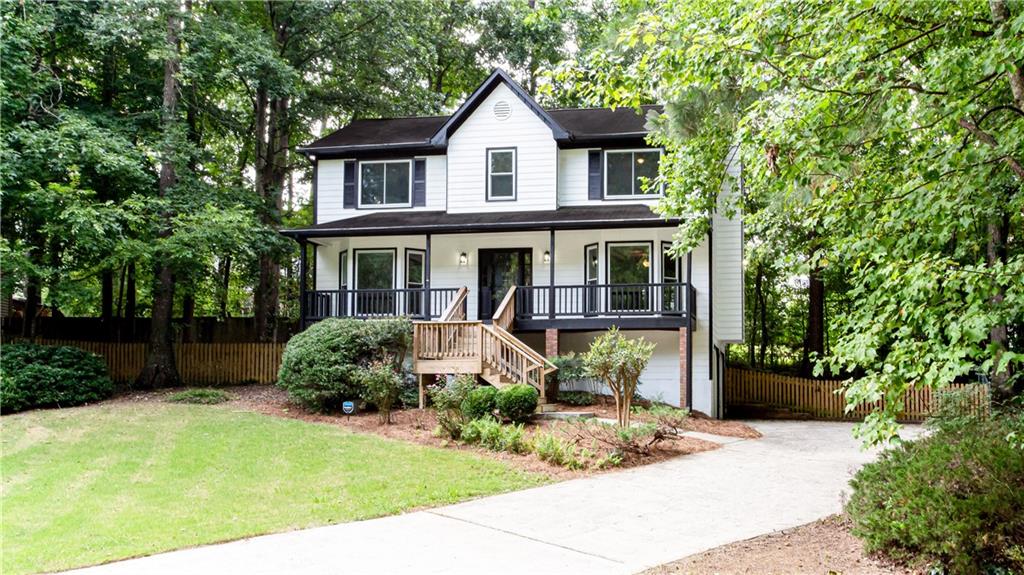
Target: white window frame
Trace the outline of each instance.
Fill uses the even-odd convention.
[[[487,192],[486,197],[487,201],[515,201],[517,198],[517,147],[507,147],[505,148],[488,148],[486,156],[486,182]],[[512,175],[512,196],[492,196],[492,176],[496,175],[503,176]],[[492,172],[492,155],[497,152],[499,153],[512,152],[512,172]]]
[[[663,149],[661,148],[637,148],[635,149],[622,149],[604,150],[603,161],[603,198],[607,200],[615,200],[624,199],[633,200],[639,198],[647,198],[654,199],[663,197],[664,193],[664,185],[659,183],[659,190],[657,194],[642,194],[632,193],[628,195],[609,195],[608,190],[608,170],[609,166],[608,157],[609,154],[628,154],[657,152],[659,157],[659,168]],[[634,162],[631,162],[631,181],[636,182]]]
[[[413,160],[375,160],[359,161],[357,164],[357,184],[356,189],[358,209],[384,209],[407,208],[412,207],[413,198],[414,172]],[[402,163],[407,164],[409,171],[409,178],[408,201],[400,204],[399,203],[365,204],[362,201],[362,166],[368,164],[397,164]],[[386,199],[386,193],[387,169],[385,165],[383,198]]]
[[[387,288],[364,288],[367,289],[394,289],[397,284],[398,277],[397,268],[398,264],[397,257],[397,248],[370,248],[368,249],[358,248],[353,250],[354,254],[353,259],[353,274],[352,281],[354,290],[364,289],[358,285],[359,256],[366,254],[385,253],[392,256],[392,271],[391,286]]]

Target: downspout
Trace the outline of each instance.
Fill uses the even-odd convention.
[[[709,321],[708,335],[709,343],[709,378],[715,390],[715,402],[713,406],[715,413],[710,415],[717,418],[718,404],[717,381],[715,374],[715,352],[713,332],[713,225],[713,221],[708,233],[708,279],[709,291],[708,295],[709,303]]]
[[[688,409],[693,410],[693,388],[692,384],[693,368],[693,331],[694,315],[697,309],[688,309],[687,320],[687,346],[686,350],[687,362],[687,374],[686,405]],[[687,307],[690,308],[690,301],[689,290],[692,289],[692,250],[687,253],[687,292],[686,296]]]

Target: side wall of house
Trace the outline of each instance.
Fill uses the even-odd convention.
[[[556,208],[557,162],[557,149],[551,128],[504,84],[499,84],[450,137],[448,145],[448,212],[453,213],[550,210]],[[487,149],[516,147],[516,200],[487,201]],[[496,116],[494,109],[497,102],[507,102],[512,113],[503,121]]]
[[[740,165],[734,151],[730,156],[727,168],[731,178],[726,181],[718,203],[718,209],[712,219],[713,281],[714,337],[721,348],[728,343],[741,343],[744,337],[744,297],[743,236],[742,215],[737,204],[741,192]],[[730,218],[729,211],[735,211]]]

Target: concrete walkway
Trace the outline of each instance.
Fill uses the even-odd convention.
[[[841,496],[853,471],[876,454],[862,451],[850,434],[851,424],[824,422],[754,422],[765,437],[758,440],[717,439],[726,443],[722,448],[653,465],[486,498],[437,509],[378,519],[259,537],[235,542],[184,550],[81,570],[74,573],[105,575],[132,573],[161,574],[297,574],[377,573],[558,574],[565,573],[628,574],[727,543],[809,522],[841,510]]]

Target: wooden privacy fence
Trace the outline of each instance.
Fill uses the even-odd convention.
[[[256,383],[267,384],[276,382],[285,343],[181,343],[174,346],[178,369],[183,381],[189,384],[227,384]],[[112,379],[117,382],[132,382],[141,371],[145,363],[149,345],[145,343],[95,342],[65,340],[37,339],[33,342],[45,345],[58,345],[78,347],[104,357]]]
[[[863,403],[851,412],[847,413],[842,381],[816,380],[730,367],[726,370],[725,385],[725,397],[727,405],[791,409],[822,419],[861,420],[875,408],[880,407],[879,403]],[[915,422],[922,421],[932,414],[937,405],[937,397],[944,391],[936,391],[929,388],[908,390],[904,397],[904,409],[900,417],[902,421]],[[946,390],[970,390],[972,404],[976,410],[988,406],[988,388],[979,384],[951,384]]]

